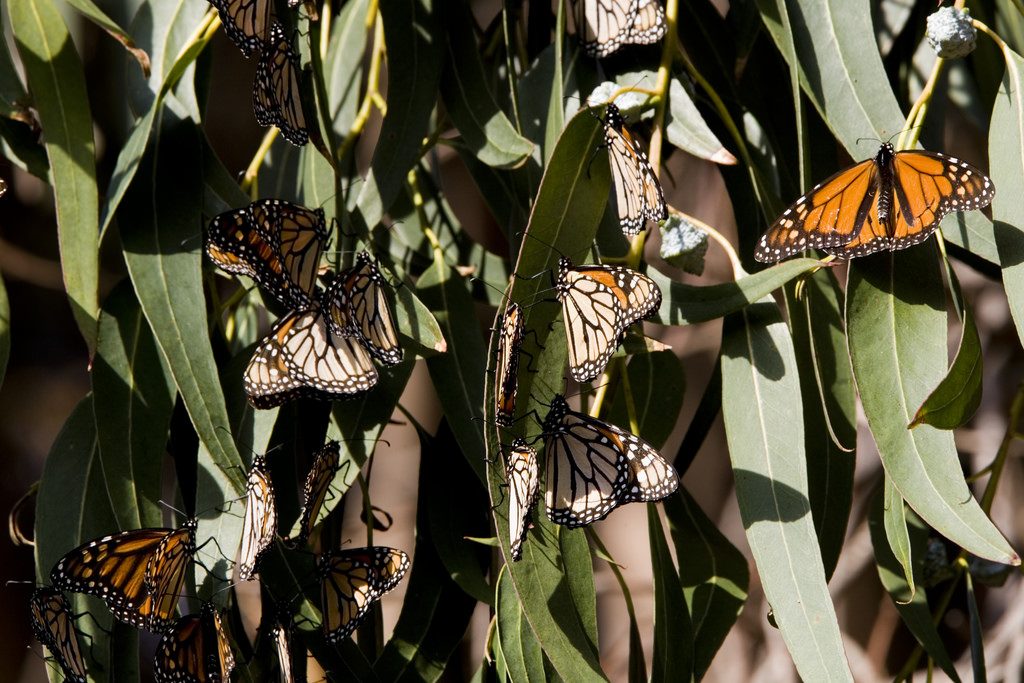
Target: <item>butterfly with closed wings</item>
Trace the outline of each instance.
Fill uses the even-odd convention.
[[[633,324],[649,317],[660,307],[662,299],[660,288],[648,276],[621,266],[591,265],[574,266],[568,258],[562,257],[559,262],[559,269],[555,284],[558,298],[561,302],[567,341],[570,372],[576,382],[591,381],[602,373],[626,331]]]
[[[547,469],[545,506],[547,515],[552,522],[573,528],[590,524],[604,518],[619,505],[634,502],[653,502],[663,499],[677,490],[679,484],[677,472],[654,448],[638,437],[615,426],[571,409],[563,396],[556,394],[543,424]]]
[[[100,597],[116,618],[133,626],[155,632],[162,632],[172,624],[187,569],[196,554],[195,535],[198,521],[190,519],[179,529],[153,528],[130,530],[88,542],[69,552],[52,568],[50,575],[51,584],[58,590],[83,593]]]
[[[507,463],[506,478],[509,490],[509,504],[508,517],[511,559],[516,562],[521,558],[523,546],[530,526],[530,518],[537,499],[539,480],[539,470],[536,451],[523,439],[517,438],[512,443]]]
[[[274,22],[271,27],[269,39],[263,49],[257,68],[253,91],[253,106],[257,122],[262,126],[277,126],[286,140],[297,146],[306,145],[309,136],[301,94],[302,86],[302,72],[298,56],[287,39],[280,23]]]
[[[615,104],[609,103],[602,121],[604,132],[604,144],[607,149],[615,194],[617,211],[620,227],[626,237],[630,238],[645,231],[648,221],[657,223],[668,218],[668,212],[662,186],[640,144],[626,126],[623,116]]]
[[[74,616],[64,595],[52,587],[42,586],[35,589],[30,599],[31,626],[36,639],[48,649],[59,665],[66,680],[72,683],[86,683],[86,667],[78,639],[78,633],[74,623]]]
[[[328,238],[323,210],[311,210],[293,203],[276,199],[260,199],[245,207],[221,213],[212,220],[207,231],[206,252],[213,262],[226,272],[248,276],[286,306],[294,308],[307,308],[313,305],[320,260]]]
[[[246,58],[260,51],[269,38],[273,0],[209,0],[210,4],[217,10],[226,34],[242,52]]]
[[[322,629],[329,644],[336,644],[353,633],[369,612],[373,604],[385,594],[395,588],[408,571],[410,564],[408,555],[401,550],[380,546],[368,547],[334,551],[320,556],[318,563],[321,588]]]
[[[761,262],[775,262],[809,249],[821,249],[835,256],[846,259],[881,251],[903,249],[928,239],[948,212],[982,209],[992,201],[996,190],[990,179],[976,168],[959,159],[934,152],[916,150],[896,152],[891,144],[885,143],[874,158],[863,161],[832,176],[801,197],[772,224],[757,246],[754,257]]]
[[[239,578],[243,581],[249,581],[256,577],[259,562],[270,548],[276,536],[278,519],[275,494],[265,456],[257,455],[253,458],[248,477],[246,499],[239,563]]]
[[[212,605],[207,603],[203,605],[200,613],[187,615],[179,619],[163,636],[157,648],[154,666],[154,680],[158,683],[227,683],[235,666],[235,660],[228,637],[225,631],[219,614]]]
[[[355,266],[337,275],[322,297],[322,308],[326,311],[328,324],[336,335],[351,335],[358,339],[376,360],[387,365],[394,365],[401,362],[403,355],[394,321],[395,317],[386,293],[387,283],[373,257],[365,251],[357,253]]]

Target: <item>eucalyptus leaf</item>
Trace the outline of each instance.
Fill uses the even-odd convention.
[[[665,134],[671,144],[698,157],[720,164],[733,165],[737,163],[735,156],[721,143],[711,130],[697,109],[688,91],[677,78],[672,78],[669,87],[669,106],[667,110]]]

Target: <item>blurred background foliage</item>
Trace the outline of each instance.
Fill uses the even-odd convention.
[[[319,143],[297,148],[256,125],[250,102],[255,61],[241,58],[205,1],[8,0],[2,9],[5,43],[0,53],[0,174],[10,189],[0,201],[0,359],[9,356],[0,396],[0,440],[9,464],[0,497],[33,549],[3,539],[3,579],[43,577],[58,557],[82,541],[121,529],[177,523],[158,500],[201,513],[199,536],[235,549],[242,518],[223,503],[239,496],[251,453],[269,450],[286,532],[298,513],[297,488],[325,437],[346,439],[323,538],[394,545],[413,555],[413,570],[358,642],[329,649],[312,627],[300,630],[300,642],[330,675],[376,679],[511,680],[881,680],[915,675],[1016,681],[1024,667],[1024,585],[1015,566],[1024,522],[1015,504],[1024,486],[1018,438],[1024,281],[1023,5],[1015,0],[982,0],[969,5],[981,27],[976,50],[965,59],[938,61],[923,35],[933,2],[904,0],[668,0],[670,34],[660,45],[628,48],[598,63],[580,51],[566,6],[528,3],[347,0],[276,8],[303,59],[307,111],[316,113]],[[666,297],[659,313],[612,363],[607,383],[579,399],[610,422],[636,430],[676,465],[685,488],[659,506],[627,506],[590,529],[558,529],[538,513],[521,562],[509,564],[500,448],[511,439],[492,425],[489,328],[507,297],[524,303],[545,295],[546,279],[508,282],[553,268],[561,251],[579,258],[587,252],[608,262],[645,263]],[[201,257],[202,229],[212,216],[260,196],[293,200],[337,218],[332,265],[346,262],[355,243],[370,246],[398,281],[398,319],[407,361],[386,371],[373,393],[349,403],[297,402],[269,412],[247,407],[240,379],[254,343],[282,310],[214,273]],[[814,183],[895,138],[969,160],[989,173],[998,189],[992,211],[947,216],[943,241],[824,270],[800,258],[764,270],[753,261],[753,244],[785,205]],[[599,122],[579,108],[596,87],[642,90],[630,122],[646,141],[674,212],[712,235],[706,258],[679,259],[661,248],[679,235],[624,241],[610,208]],[[147,677],[154,637],[115,625],[95,601],[76,600],[100,676]],[[535,370],[520,375],[521,400],[539,411],[563,385],[565,348],[553,305],[530,309]],[[273,655],[253,642],[261,596],[249,585],[226,591],[197,567],[195,594],[230,607],[241,680],[259,680]],[[28,682],[47,671],[29,643],[27,589],[13,584],[0,592],[0,656]],[[308,558],[282,552],[270,556],[262,577],[277,595],[291,595],[311,571]],[[366,523],[367,497],[395,520],[386,531]],[[231,559],[214,552],[201,559],[222,575]],[[514,430],[536,435],[540,426],[526,419]]]

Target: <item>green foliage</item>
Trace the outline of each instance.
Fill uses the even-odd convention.
[[[628,679],[682,682],[704,678],[749,599],[752,571],[802,680],[853,680],[829,586],[855,511],[865,508],[879,581],[919,648],[893,674],[911,676],[923,655],[957,681],[956,656],[938,623],[953,600],[967,613],[974,680],[985,679],[985,624],[968,557],[1017,566],[1021,558],[988,515],[1024,403],[1019,390],[983,498],[975,500],[954,437],[982,403],[984,316],[975,317],[957,278],[967,267],[999,275],[1020,338],[1024,339],[1024,74],[1021,3],[980,1],[979,51],[966,62],[918,64],[926,12],[885,0],[762,0],[732,3],[725,18],[705,0],[667,0],[668,34],[658,47],[631,46],[598,64],[579,48],[568,3],[553,10],[450,0],[311,2],[283,17],[301,58],[311,144],[296,149],[269,130],[259,145],[216,117],[252,118],[250,102],[224,102],[212,84],[225,77],[211,47],[221,21],[201,0],[139,0],[132,21],[115,20],[90,0],[68,0],[66,15],[50,0],[4,2],[16,54],[0,44],[0,139],[9,162],[48,184],[66,299],[89,356],[91,384],[52,445],[34,503],[37,581],[73,546],[120,530],[167,526],[171,504],[199,517],[200,555],[185,587],[190,611],[206,600],[227,608],[242,680],[258,680],[277,665],[271,646],[246,641],[230,579],[242,529],[242,503],[250,454],[267,452],[278,496],[280,537],[298,534],[302,486],[312,453],[328,438],[341,440],[341,463],[317,518],[316,551],[373,544],[372,468],[388,426],[412,425],[419,441],[407,458],[417,492],[403,531],[414,530],[413,562],[394,632],[385,634],[378,608],[352,639],[330,647],[320,629],[319,591],[312,553],[277,542],[260,569],[265,612],[294,595],[296,649],[317,658],[329,679],[430,680],[595,681],[608,680],[595,574],[614,572],[628,611]],[[541,449],[541,498],[519,562],[510,559],[506,450],[516,435],[542,443],[542,420],[554,395],[566,393],[566,331],[551,287],[561,255],[577,263],[612,262],[647,272],[664,296],[647,329],[630,331],[602,379],[578,391],[583,409],[646,440],[685,473],[721,412],[746,549],[736,545],[686,487],[646,510],[649,558],[612,558],[595,528],[569,530],[544,515],[545,459]],[[328,267],[340,271],[359,248],[374,252],[391,286],[404,362],[384,369],[372,392],[332,406],[306,399],[264,412],[248,405],[241,380],[255,346],[284,311],[248,279],[222,279],[203,256],[203,230],[213,216],[265,196],[323,209],[331,230]],[[874,152],[872,138],[934,145],[963,121],[986,143],[996,195],[991,213],[950,214],[935,239],[904,251],[871,255],[834,271],[813,255],[755,270],[752,247],[783,206],[821,179]],[[710,191],[695,179],[721,175],[723,212],[736,218],[736,245],[709,225],[708,275],[698,281],[644,261],[646,235],[627,244],[619,232],[600,110],[583,106],[601,82],[641,97],[630,124],[664,182],[673,213],[700,227],[675,204]],[[92,598],[74,597],[92,672],[121,681],[141,680],[139,637]],[[495,425],[497,336],[484,330],[512,301],[527,311],[515,423],[508,430]],[[82,64],[73,17],[88,31],[117,40],[123,79],[111,77],[124,127],[94,140],[93,70]],[[687,348],[664,349],[667,328],[722,323],[711,380],[703,387],[683,372]],[[618,563],[651,566],[652,633],[642,631],[633,592]],[[855,487],[858,396],[872,444],[860,457],[881,459],[877,486]],[[924,558],[930,535],[962,548],[939,587],[929,582]],[[8,291],[0,280],[0,381],[8,369],[12,330]],[[442,414],[436,429],[416,423],[409,402],[425,393]],[[485,647],[467,655],[474,614],[483,603],[491,621]],[[244,169],[224,166],[238,145],[252,162]],[[961,324],[955,355],[948,360],[950,320]],[[714,265],[724,246],[732,276]],[[970,87],[955,93],[950,68]],[[366,534],[343,540],[342,523]],[[869,504],[853,498],[873,487]]]

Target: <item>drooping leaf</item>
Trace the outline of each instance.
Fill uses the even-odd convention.
[[[1011,564],[1021,561],[979,506],[966,484],[951,433],[926,425],[907,430],[916,409],[942,377],[946,362],[946,316],[942,284],[932,247],[923,247],[859,259],[851,262],[847,293],[847,318],[849,345],[855,378],[867,420],[886,471],[905,500],[933,528],[971,552],[985,558]]]
[[[900,563],[893,554],[884,526],[883,515],[883,491],[878,491],[869,510],[869,530],[874,551],[876,566],[882,584],[893,600],[903,622],[934,661],[955,681],[960,680],[933,622],[925,590],[916,591],[907,581]],[[910,554],[914,557],[914,573],[919,576],[927,542],[927,531],[919,518],[911,512],[907,516],[905,529],[908,533]]]
[[[798,671],[805,680],[852,680],[826,581],[810,509],[802,417],[787,405],[800,392],[792,341],[774,301],[768,298],[727,318],[722,347],[723,413],[736,483],[736,493],[746,533],[769,604]]]
[[[805,426],[805,440],[811,508],[827,577],[831,577],[843,546],[853,497],[856,435],[856,397],[844,327],[842,294],[830,271],[823,269],[789,286],[785,290],[799,374]],[[801,298],[795,295],[796,287],[802,287]]]
[[[1024,58],[1010,50],[1005,50],[1006,70],[993,107],[989,148],[991,177],[997,191],[992,203],[992,211],[996,241],[1005,289],[1011,312],[1020,339],[1024,339],[1024,208],[1018,200],[1024,190],[1024,108]]]
[[[443,38],[444,28],[439,9],[432,0],[400,0],[380,5],[386,43],[390,46],[401,45],[402,49],[389,49],[387,109],[370,169],[356,201],[358,209],[366,226],[373,228],[392,204],[405,184],[407,171],[414,167],[421,154],[422,141],[427,134],[437,92],[443,58]]]
[[[507,567],[502,567],[497,584],[496,607],[496,622],[497,636],[501,654],[510,680],[534,683],[541,683],[546,680],[542,653],[521,607]]]
[[[916,585],[913,572],[913,564],[914,558],[907,526],[906,506],[902,497],[890,478],[886,475],[883,482],[882,509],[882,518],[885,535],[894,558],[902,569],[906,585],[909,590],[909,599],[913,600],[916,590]]]
[[[654,505],[648,505],[648,532],[652,553],[654,584],[654,641],[650,681],[690,681],[694,674],[694,628],[679,577],[671,557],[657,509]],[[689,558],[681,558],[681,562],[686,562]]]
[[[975,683],[987,683],[987,673],[984,654],[983,629],[980,616],[973,582],[970,572],[965,572],[967,602],[970,632],[970,643],[973,679]]]
[[[479,52],[474,40],[473,19],[468,7],[457,3],[449,3],[445,11],[445,21],[448,26],[445,42],[446,59],[441,79],[441,97],[464,142],[480,161],[490,166],[501,168],[514,168],[523,164],[532,152],[533,143],[521,135],[499,106],[487,86]]]
[[[136,46],[135,42],[131,36],[105,13],[91,0],[67,0],[68,4],[75,8],[85,17],[112,36],[116,40],[123,45],[128,52],[137,62],[145,75],[149,76],[150,66],[149,56],[144,50]]]
[[[359,0],[345,4],[333,23],[330,43],[324,65],[329,107],[335,134],[340,141],[348,133],[355,120],[360,103],[360,87],[363,76],[364,55],[373,27],[367,27],[369,0]]]
[[[677,555],[680,559],[679,577],[691,618],[693,635],[693,673],[696,680],[702,678],[742,610],[748,595],[749,571],[746,559],[738,549],[730,543],[700,508],[685,489],[681,488],[677,493],[662,501]]]
[[[63,280],[75,320],[91,354],[95,347],[98,307],[98,282],[99,202],[97,189],[92,117],[87,94],[84,70],[65,23],[52,0],[14,0],[8,4],[13,33],[43,130],[54,192]]]
[[[195,240],[196,226],[201,224],[203,185],[201,174],[180,174],[180,168],[197,168],[201,164],[199,135],[190,121],[171,122],[155,140],[139,169],[141,182],[132,184],[125,196],[123,211],[126,219],[120,228],[126,263],[143,311],[166,359],[199,437],[238,495],[244,490],[243,464],[230,434],[225,404],[209,340],[200,268],[200,243]]]
[[[92,382],[99,453],[107,489],[116,506],[114,512],[119,528],[160,527],[164,512],[158,504],[161,495],[160,476],[176,389],[168,367],[156,343],[129,282],[124,281],[107,299],[100,314],[96,353],[93,361]]]
[[[668,325],[684,325],[715,319],[736,311],[760,299],[799,275],[820,266],[817,260],[806,258],[789,260],[751,275],[747,275],[734,282],[705,286],[697,286],[674,282],[661,273],[652,269],[648,274],[661,288],[663,299],[659,311],[652,317],[652,321]]]
[[[677,78],[672,78],[669,88],[669,106],[666,112],[666,120],[665,135],[672,144],[698,157],[722,164],[731,165],[737,162],[735,157],[718,139],[710,129],[695,105],[688,91]]]

